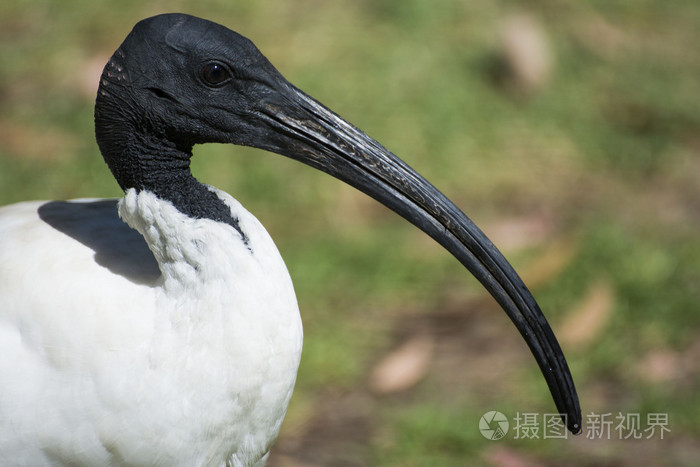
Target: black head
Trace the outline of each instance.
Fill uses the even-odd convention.
[[[227,142],[248,145],[254,137],[250,133],[258,133],[259,126],[247,124],[253,118],[251,111],[259,101],[275,89],[287,85],[286,81],[260,52],[250,40],[218,24],[183,14],[165,14],[143,20],[137,24],[107,64],[101,79],[96,112],[100,146],[109,133],[101,131],[101,116],[117,107],[120,111],[119,120],[125,120],[138,129],[167,140],[184,149],[198,143],[211,142]]]
[[[248,39],[216,23],[183,14],[164,14],[139,21],[105,66],[100,82],[95,109],[96,139],[105,160],[122,189],[147,189],[172,202],[183,212],[194,217],[210,217],[236,226],[236,219],[230,219],[229,210],[217,197],[192,178],[189,168],[192,146],[199,143],[216,142],[261,146],[255,142],[265,141],[266,128],[257,116],[260,105],[271,95],[279,96],[281,91],[291,86]]]

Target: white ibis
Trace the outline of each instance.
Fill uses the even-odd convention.
[[[286,81],[249,40],[218,24],[183,14],[166,14],[140,21],[107,63],[101,78],[95,110],[96,136],[102,155],[125,194],[123,199],[27,202],[0,209],[0,465],[197,465],[262,466],[279,431],[294,385],[302,347],[302,328],[293,287],[283,261],[263,226],[228,194],[197,181],[189,170],[194,144],[220,142],[257,147],[296,159],[346,182],[380,201],[429,234],[468,268],[501,305],[526,340],[543,373],[558,409],[571,432],[580,431],[581,416],[576,392],[565,358],[537,303],[512,267],[479,229],[454,204],[391,152]]]

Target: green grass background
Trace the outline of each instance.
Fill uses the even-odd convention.
[[[32,199],[120,196],[119,190],[100,157],[93,137],[92,108],[97,78],[102,66],[136,21],[159,12],[182,11],[215,20],[251,38],[288,79],[387,146],[439,187],[492,236],[532,288],[556,333],[574,326],[573,337],[562,341],[579,390],[584,415],[640,413],[643,429],[649,413],[668,413],[670,433],[648,439],[622,439],[612,430],[610,438],[583,435],[566,439],[516,439],[512,431],[501,441],[485,440],[478,431],[478,419],[488,410],[501,410],[512,420],[517,413],[547,413],[555,410],[538,369],[513,327],[464,269],[424,235],[387,210],[339,182],[295,162],[256,150],[216,145],[196,147],[192,170],[199,179],[230,192],[263,222],[277,242],[295,282],[306,333],[297,389],[270,466],[654,465],[697,465],[700,459],[700,4],[695,0],[584,1],[386,0],[297,1],[207,0],[189,1],[7,0],[0,4],[0,204]],[[551,75],[538,90],[524,94],[497,77],[503,27],[517,15],[528,15],[547,37],[553,60]],[[421,332],[435,341],[430,367],[419,383],[397,394],[378,394],[368,389],[368,375],[382,356]],[[576,316],[599,316],[595,321],[576,321]]]

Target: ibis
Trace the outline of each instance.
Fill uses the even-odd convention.
[[[281,426],[293,390],[302,349],[302,325],[292,282],[281,257],[264,227],[229,194],[195,180],[190,169],[193,145],[212,142],[251,146],[292,158],[340,179],[381,202],[434,238],[475,276],[508,314],[534,355],[564,422],[573,433],[581,430],[581,415],[575,387],[561,348],[535,300],[513,268],[477,226],[446,197],[393,153],[288,82],[248,39],[216,23],[183,14],[165,14],[139,21],[110,59],[101,74],[94,113],[96,138],[101,154],[124,193],[123,198],[24,202],[0,208],[0,465],[131,466],[263,466]]]

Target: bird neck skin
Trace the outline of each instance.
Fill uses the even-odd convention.
[[[242,234],[238,221],[231,214],[230,208],[212,191],[193,177],[190,168],[190,160],[192,156],[192,143],[188,142],[175,143],[148,126],[138,123],[148,119],[140,115],[130,115],[130,106],[121,104],[110,94],[100,88],[97,104],[95,109],[96,139],[104,159],[121,188],[125,191],[134,188],[137,192],[150,191],[160,199],[169,201],[182,213],[193,219],[210,219],[230,225]]]

